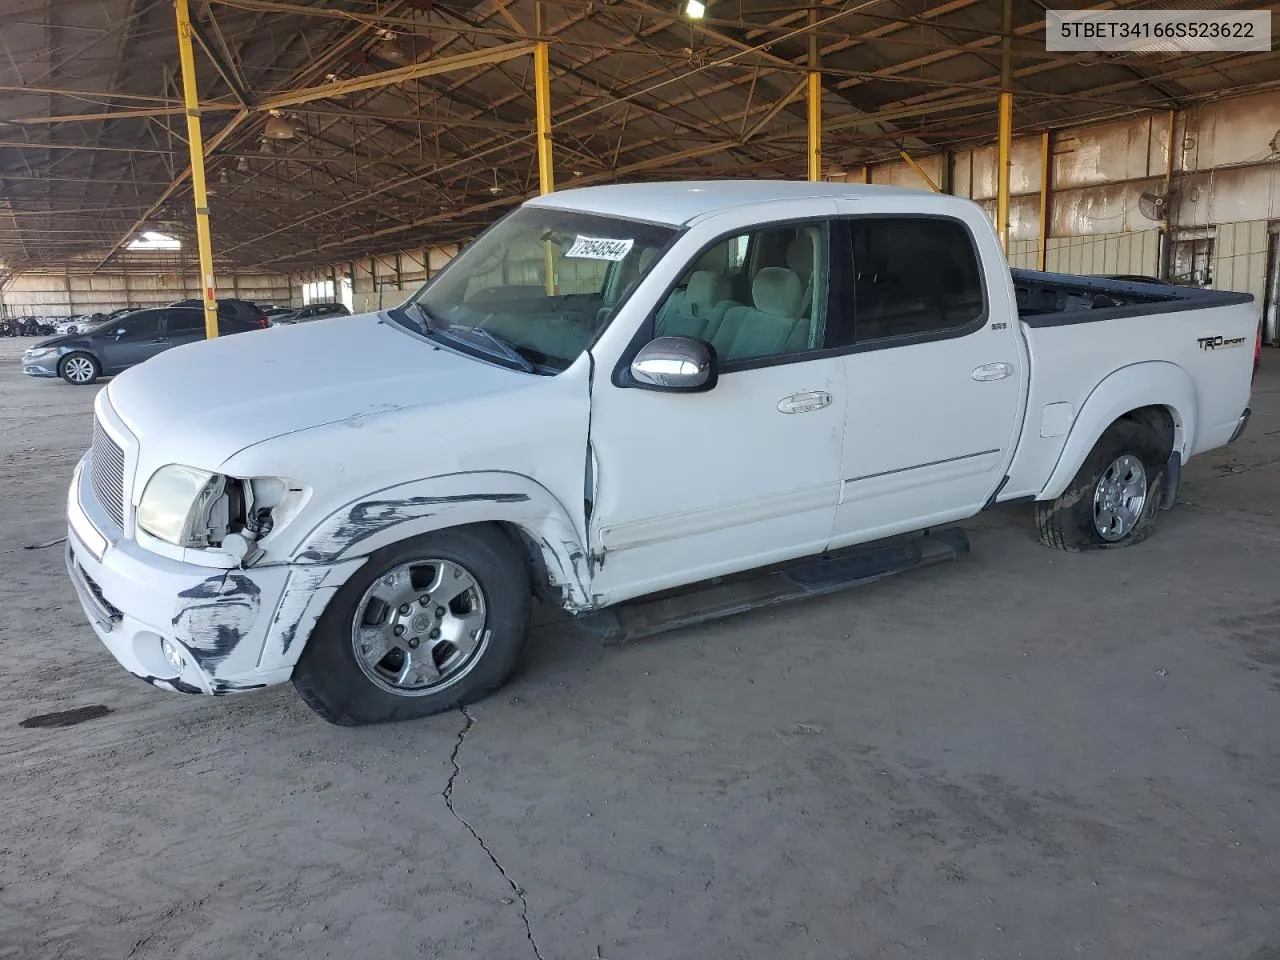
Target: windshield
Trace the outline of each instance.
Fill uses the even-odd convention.
[[[419,309],[407,311],[398,320],[450,339],[466,349],[518,369],[559,371],[568,367],[592,341],[678,232],[672,228],[604,216],[525,206],[506,217],[470,245],[409,303]]]

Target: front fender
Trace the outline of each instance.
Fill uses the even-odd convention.
[[[1181,453],[1183,460],[1188,458],[1192,449],[1197,425],[1198,397],[1195,385],[1188,373],[1178,365],[1163,361],[1149,361],[1121,368],[1102,380],[1089,395],[1076,418],[1053,471],[1036,500],[1052,500],[1062,494],[1106,429],[1123,414],[1142,407],[1161,406],[1169,409],[1174,421],[1174,451]]]
[[[552,589],[559,592],[565,609],[576,612],[592,606],[589,562],[579,534],[567,510],[549,490],[523,474],[495,471],[473,471],[408,482],[372,492],[352,500],[318,523],[294,550],[292,564],[333,564],[361,557],[392,544],[433,531],[467,524],[502,522],[517,526],[539,552]]]

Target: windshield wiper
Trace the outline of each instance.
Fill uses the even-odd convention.
[[[417,326],[420,333],[424,335],[429,335],[433,330],[433,325],[432,318],[422,306],[415,301],[410,301],[399,312]],[[410,316],[408,312],[409,309],[415,309],[418,313],[421,319],[415,319]]]
[[[402,314],[419,328],[420,332],[427,336],[440,335],[457,340],[464,339],[464,335],[470,334],[472,338],[485,340],[493,349],[485,352],[501,356],[525,372],[532,373],[536,372],[536,366],[513,345],[504,339],[479,326],[469,327],[442,322],[435,318],[420,304],[416,302],[406,304]],[[415,319],[408,314],[408,308],[414,308],[421,319]]]
[[[513,345],[482,327],[474,326],[469,328],[462,327],[455,328],[483,338],[495,347],[499,353],[528,373],[535,373],[535,365]]]

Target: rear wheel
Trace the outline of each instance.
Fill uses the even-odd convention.
[[[63,379],[74,385],[89,385],[96,381],[101,373],[100,365],[95,358],[85,353],[72,353],[62,359],[59,365],[59,372]]]
[[[379,551],[337,593],[318,622],[294,672],[293,684],[305,701],[327,721],[345,726],[406,720],[442,712],[475,701],[501,686],[514,669],[526,630],[530,603],[530,587],[524,564],[500,532],[483,526],[435,532]]]
[[[1134,420],[1118,420],[1105,431],[1063,494],[1053,501],[1035,503],[1036,517],[1041,542],[1047,546],[1068,551],[1127,546],[1145,539],[1153,528],[1159,508],[1164,469],[1168,454],[1157,433],[1147,425]]]

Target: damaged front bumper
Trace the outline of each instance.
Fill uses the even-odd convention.
[[[116,527],[97,502],[89,483],[86,457],[76,469],[68,502],[67,568],[79,599],[95,632],[117,661],[130,672],[160,688],[185,693],[221,694],[249,690],[287,681],[312,629],[332,594],[360,563],[303,566],[262,564],[249,569],[220,569],[172,560],[145,550]]]

